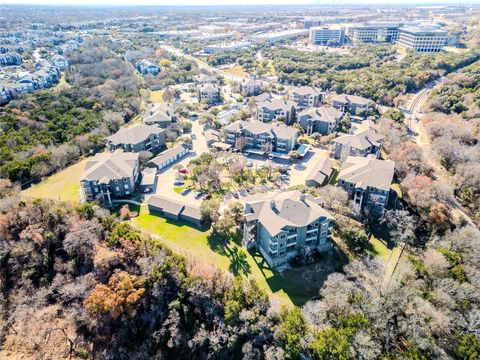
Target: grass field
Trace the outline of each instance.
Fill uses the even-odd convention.
[[[63,201],[67,201],[78,202],[79,198],[80,183],[79,180],[81,175],[84,171],[86,162],[90,159],[87,158],[51,176],[23,191],[23,194],[29,197],[40,198],[59,199]]]
[[[318,295],[318,290],[328,274],[323,271],[324,267],[318,264],[307,266],[300,269],[287,270],[281,274],[272,270],[258,253],[252,254],[244,250],[241,246],[239,237],[230,240],[226,243],[212,235],[210,230],[196,228],[184,222],[171,220],[149,213],[146,206],[142,206],[139,216],[131,220],[133,226],[148,233],[159,237],[161,242],[183,255],[208,263],[224,271],[237,275],[247,276],[254,279],[271,295],[274,302],[279,305],[301,305],[311,298]]]
[[[245,72],[244,68],[241,66],[237,66],[239,65],[228,68],[222,70],[225,71],[223,72],[236,76],[248,78],[249,76],[249,74]]]

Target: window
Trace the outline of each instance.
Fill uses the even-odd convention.
[[[284,256],[285,255],[285,251],[281,251],[279,254],[280,256]]]
[[[124,189],[129,189],[129,185],[127,184],[125,184],[124,187]]]
[[[120,190],[121,189],[117,186],[116,188],[115,186],[116,191],[119,192]]]
[[[285,243],[281,243],[280,245],[280,249],[281,248],[285,247]]]
[[[129,191],[125,191],[125,194],[128,195],[131,193]]]

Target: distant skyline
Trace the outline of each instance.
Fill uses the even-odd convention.
[[[404,4],[413,5],[417,4],[422,5],[428,4],[431,5],[479,4],[480,0],[472,0],[459,2],[454,0],[446,0],[442,1],[434,0],[361,0],[358,1],[354,0],[79,0],[0,0],[0,5],[6,4],[31,5],[52,5],[75,6],[212,6],[233,5],[237,6],[242,5],[250,6],[257,5],[349,5],[406,5]]]

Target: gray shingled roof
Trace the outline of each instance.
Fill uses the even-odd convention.
[[[183,201],[159,195],[152,195],[147,199],[146,203],[155,207],[166,213],[171,214],[176,216],[183,215],[197,220],[201,220],[201,214],[200,207],[195,205],[185,203]]]
[[[303,86],[301,87],[289,87],[291,88],[287,89],[287,92],[300,95],[300,96],[311,95],[320,95],[321,93],[321,91],[319,89],[308,86]]]
[[[322,157],[314,166],[306,178],[306,182],[307,181],[315,180],[318,184],[322,184],[331,174],[333,170],[332,168],[333,164],[333,162],[330,158],[324,157]]]
[[[277,235],[285,226],[300,227],[305,226],[322,217],[333,219],[331,215],[317,203],[312,195],[305,195],[303,199],[300,191],[295,190],[280,193],[258,194],[248,197],[246,201],[253,209],[254,215],[247,215],[249,219],[257,219],[268,232],[273,236]]]
[[[148,109],[145,113],[144,123],[148,123],[171,122],[172,118],[174,115],[174,111],[172,107],[168,104],[162,103]]]
[[[85,180],[90,181],[94,180],[99,181],[101,180],[108,183],[110,180],[119,179],[132,176],[139,156],[139,153],[125,153],[120,150],[118,150],[112,153],[107,152],[96,154],[92,160],[90,160],[86,163],[85,170],[80,179],[81,181]]]
[[[308,116],[313,119],[318,121],[333,122],[338,121],[341,117],[343,113],[340,111],[332,107],[320,106],[322,107],[315,107],[306,109],[302,111],[298,114],[298,117]]]
[[[356,187],[365,189],[369,186],[383,190],[389,191],[394,174],[395,161],[387,160],[380,160],[370,157],[361,157],[349,156],[342,165],[338,177],[339,180],[343,180],[350,183],[354,183]]]
[[[160,153],[159,155],[148,161],[147,165],[152,165],[159,166],[168,160],[182,153],[187,147],[185,144],[181,144],[174,147],[168,149]]]
[[[344,145],[349,144],[351,147],[362,150],[366,149],[373,145],[379,147],[381,146],[384,137],[372,131],[364,131],[354,134],[348,134],[340,136],[333,140],[333,142],[338,143]]]
[[[283,125],[273,124],[264,123],[259,121],[243,121],[239,120],[224,127],[224,130],[229,131],[238,131],[243,128],[245,130],[254,134],[269,133],[277,137],[282,138],[288,138],[295,137],[298,133],[298,129],[291,127]]]
[[[272,111],[282,110],[285,111],[291,111],[292,107],[296,105],[293,101],[287,100],[277,99],[273,99],[275,100],[260,102],[257,107],[268,109]]]
[[[160,134],[166,131],[156,126],[150,126],[141,124],[128,128],[123,128],[118,131],[114,134],[108,137],[107,140],[108,141],[115,145],[122,144],[137,144],[147,139],[150,135],[155,134]]]

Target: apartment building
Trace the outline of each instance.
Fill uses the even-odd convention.
[[[150,126],[141,124],[143,125],[138,125],[128,128],[123,128],[107,138],[106,148],[110,151],[114,151],[118,149],[122,149],[127,152],[133,152],[148,151],[155,153],[161,150],[165,146],[166,136],[166,131],[156,126]]]
[[[355,134],[348,134],[340,136],[333,140],[334,146],[335,144],[334,155],[335,159],[344,159],[350,156],[358,156],[365,157],[369,155],[374,155],[377,159],[380,155],[380,152],[383,141],[383,136],[378,134],[373,131],[362,131]]]
[[[369,112],[372,101],[369,99],[360,96],[345,94],[338,94],[331,97],[330,102],[331,106],[343,112],[347,112],[353,115],[360,115],[367,116]]]
[[[298,114],[298,121],[300,125],[306,134],[310,135],[315,132],[323,135],[327,135],[334,131],[337,127],[344,113],[332,107],[321,106],[323,107],[317,107],[306,109],[302,111]]]
[[[164,103],[160,103],[149,107],[146,111],[143,120],[144,124],[152,126],[153,125],[163,128],[169,127],[172,123],[176,122],[176,116],[173,107],[169,104]]]
[[[205,101],[209,103],[214,103],[219,101],[220,99],[220,91],[218,87],[217,86],[210,83],[208,83],[199,87],[197,95],[199,101]]]
[[[312,44],[317,45],[327,45],[333,43],[339,44],[343,44],[345,39],[345,29],[341,27],[320,26],[316,27],[310,27],[310,40]]]
[[[223,128],[223,132],[226,143],[237,149],[258,154],[267,154],[276,153],[287,154],[297,146],[298,130],[288,126],[267,124],[257,121],[237,121]]]
[[[343,187],[354,201],[363,210],[367,209],[375,216],[382,216],[387,205],[392,181],[393,180],[395,163],[390,160],[379,160],[372,156],[365,157],[349,156],[342,165],[339,173],[337,186]]]
[[[261,83],[260,81],[252,80],[248,80],[240,84],[240,93],[243,97],[252,96],[256,96],[260,95],[261,91]]]
[[[108,152],[100,153],[96,154],[93,159],[86,163],[85,170],[80,179],[81,187],[81,200],[90,201],[97,199],[108,206],[112,206],[112,199],[128,197],[133,195],[139,175],[139,153],[129,153],[119,149],[112,153]]]
[[[289,100],[295,102],[297,109],[301,109],[318,106],[322,103],[323,99],[323,94],[319,89],[308,86],[303,86],[301,87],[291,87],[287,89],[288,97],[289,95]]]
[[[287,125],[291,124],[295,121],[296,115],[296,111],[295,109],[296,103],[292,101],[288,100],[275,99],[267,101],[258,103],[257,108],[257,120],[264,122],[270,122],[274,120],[284,120]]]
[[[258,194],[248,197],[245,203],[245,209],[243,239],[244,246],[248,248],[257,247],[267,262],[273,269],[285,265],[293,258],[304,258],[314,252],[325,252],[332,248],[331,237],[334,219],[328,212],[319,205],[317,200],[311,195],[303,194],[298,190],[278,193]]]
[[[151,74],[155,76],[159,74],[161,70],[160,66],[152,62],[145,59],[138,61],[135,65],[136,68],[142,75]]]
[[[445,31],[437,29],[424,29],[417,27],[406,27],[401,29],[398,44],[401,47],[414,52],[439,52],[447,45],[450,40],[449,34]]]

